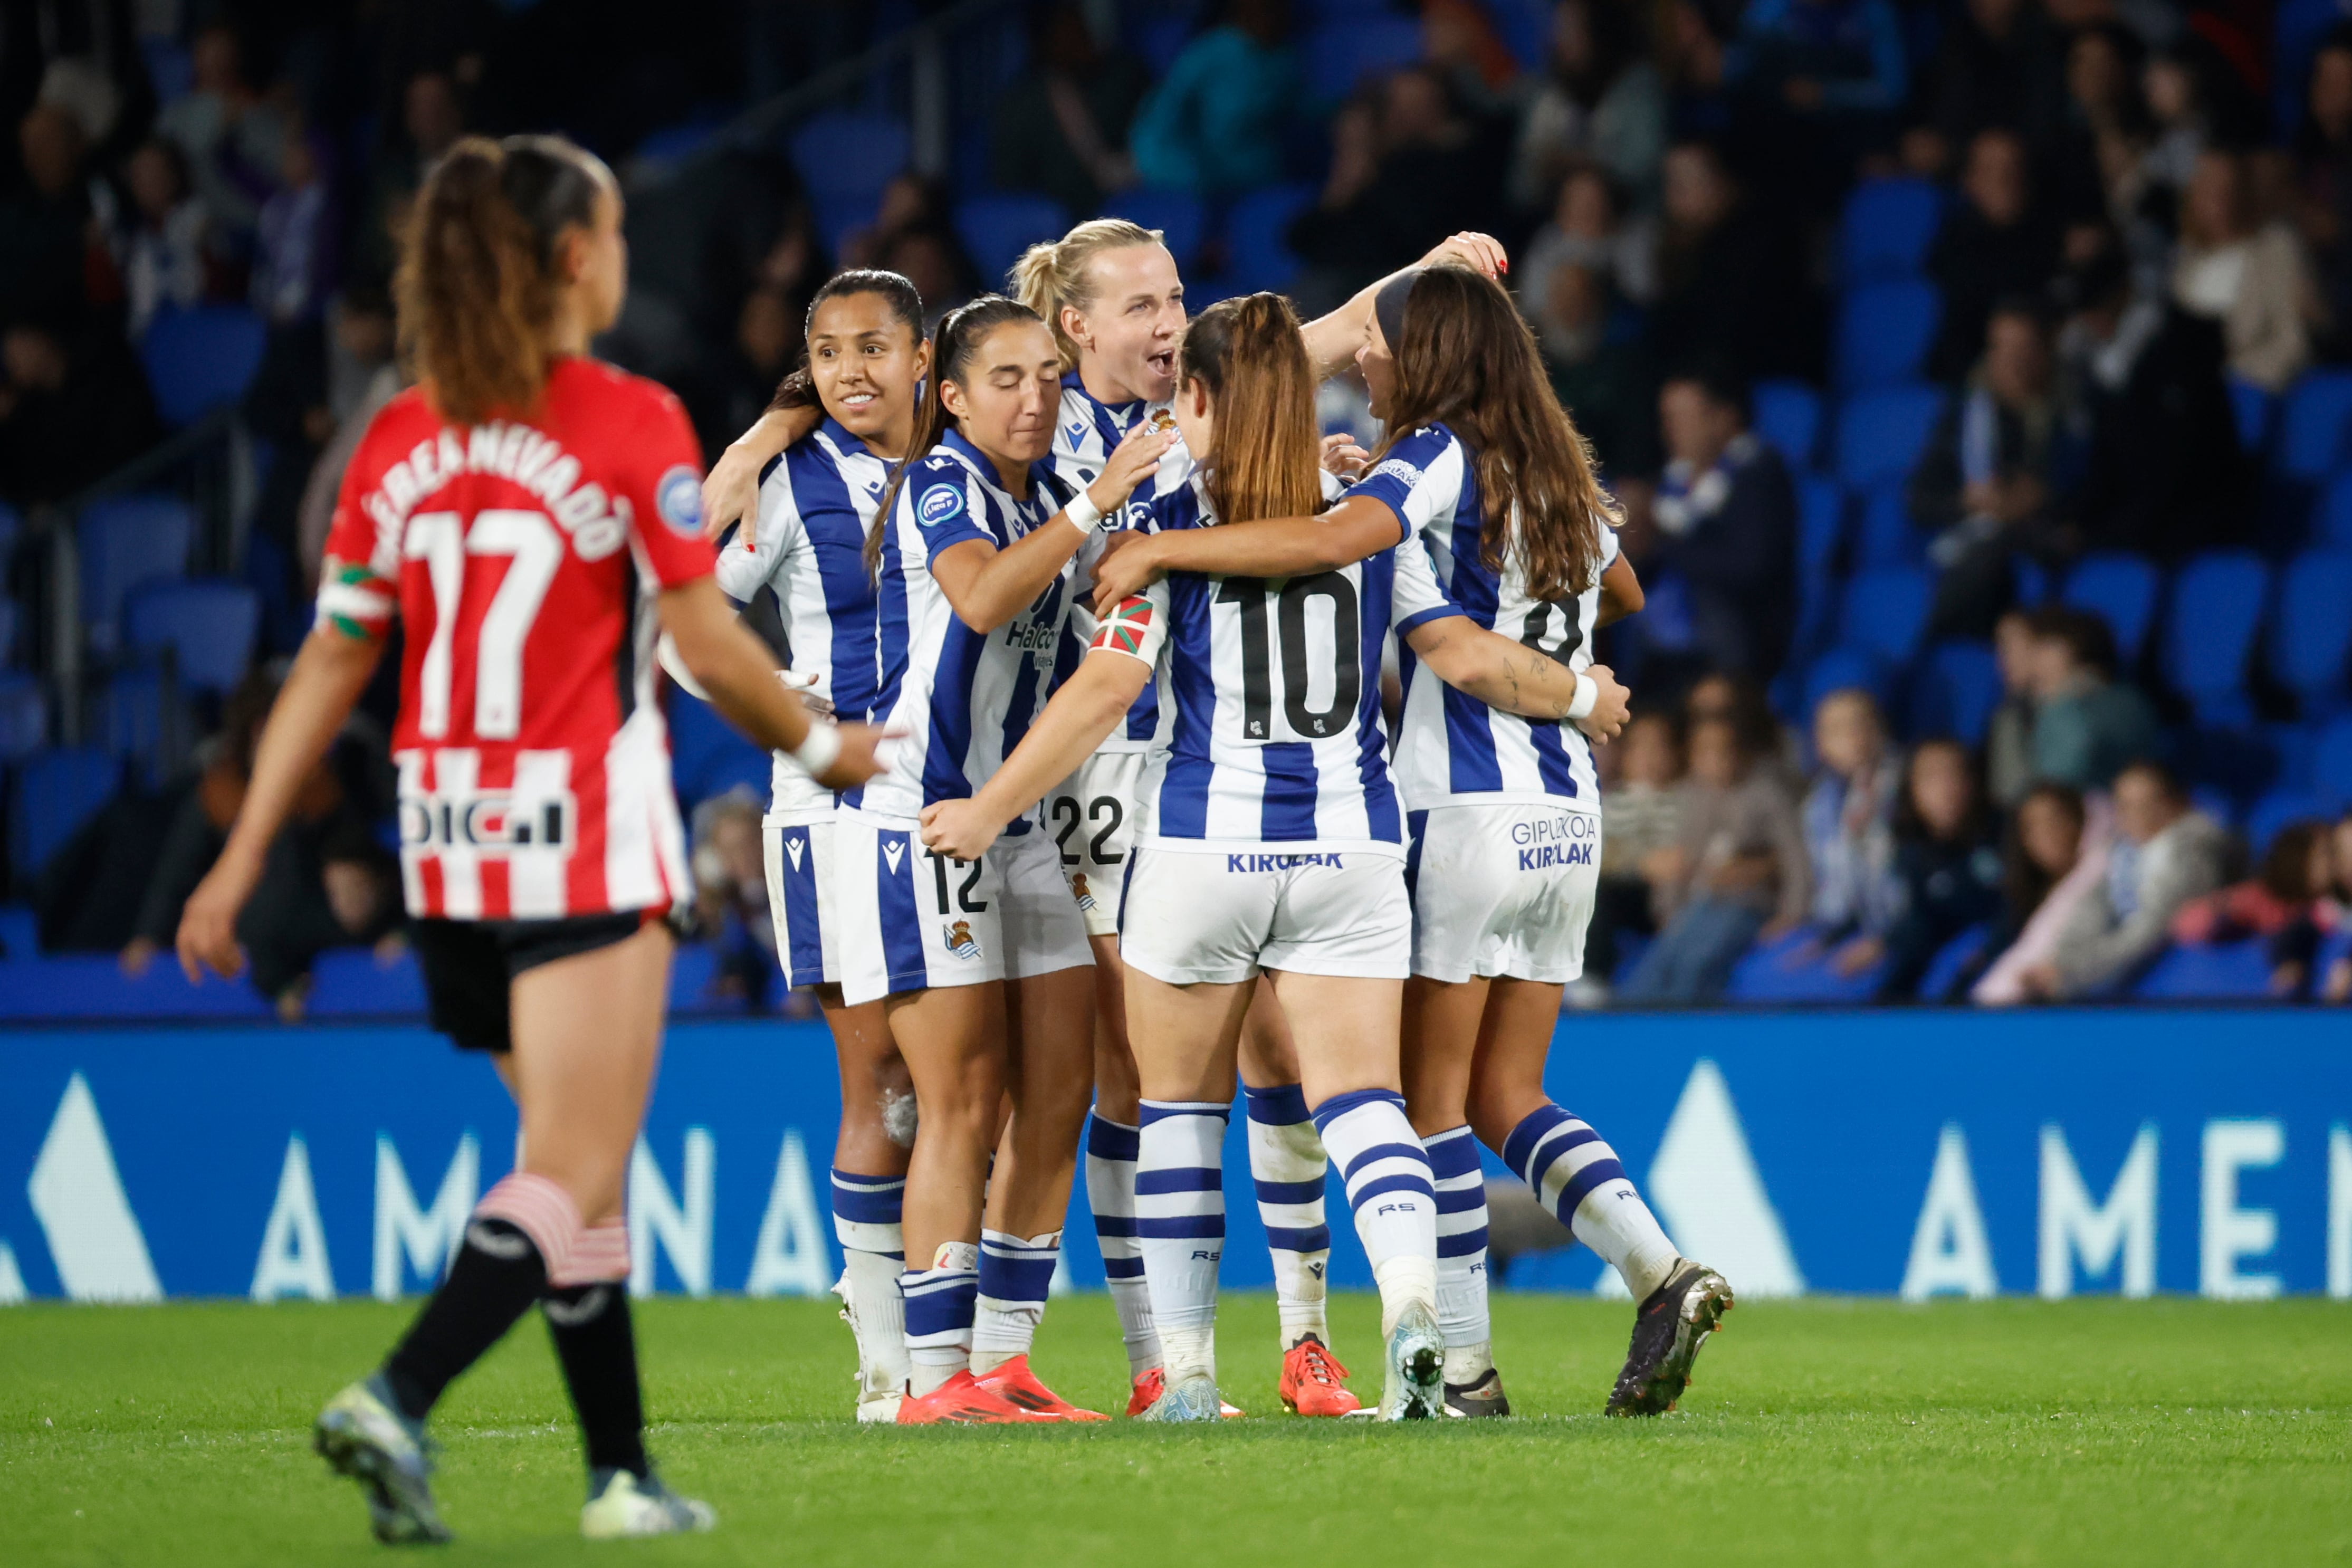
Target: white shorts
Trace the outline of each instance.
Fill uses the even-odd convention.
[[[1407,814],[1413,844],[1408,868],[1413,909],[1412,973],[1447,983],[1507,976],[1549,984],[1564,984],[1581,977],[1586,931],[1594,905],[1601,838],[1601,816],[1552,804],[1499,802],[1492,805],[1447,805]]]
[[[770,908],[780,964],[787,987],[795,988],[839,982],[834,855],[834,818],[829,806],[821,818],[801,814],[769,814],[763,820],[763,849]]]
[[[1213,851],[1143,847],[1134,852],[1122,899],[1120,949],[1125,963],[1171,984],[1238,983],[1268,969],[1324,975],[1402,979],[1409,973],[1412,922],[1401,858],[1375,851],[1295,852],[1252,846]]]
[[[1117,935],[1118,891],[1135,834],[1136,802],[1148,757],[1142,752],[1098,752],[1088,758],[1045,799],[1045,824],[1058,847],[1061,867],[1084,919],[1089,938]]]
[[[1034,826],[1026,834],[1003,838],[976,864],[936,856],[922,845],[919,826],[844,810],[835,819],[833,850],[839,969],[845,1001],[852,1005],[908,991],[1036,975],[1093,963],[1083,921],[1064,879],[1051,837]]]

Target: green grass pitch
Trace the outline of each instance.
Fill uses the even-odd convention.
[[[849,1425],[848,1333],[820,1303],[725,1300],[639,1304],[655,1452],[675,1484],[719,1508],[719,1531],[696,1540],[589,1547],[575,1536],[581,1479],[574,1437],[541,1329],[529,1321],[454,1391],[435,1421],[447,1448],[438,1486],[457,1562],[991,1564],[1289,1563],[2111,1563],[2352,1561],[2352,1304],[2308,1300],[2231,1306],[2188,1300],[1948,1303],[1923,1307],[1829,1300],[1744,1305],[1706,1352],[1682,1413],[1653,1423],[1608,1422],[1596,1414],[1622,1352],[1630,1309],[1604,1302],[1498,1294],[1496,1333],[1519,1421],[1399,1428],[1297,1420],[1276,1413],[1271,1299],[1229,1298],[1220,1346],[1226,1392],[1253,1416],[1213,1430],[1109,1426],[899,1432]],[[360,1302],[327,1306],[17,1307],[0,1313],[0,1561],[13,1565],[380,1562],[353,1486],[329,1478],[307,1448],[307,1424],[322,1399],[380,1355],[412,1309]],[[1106,1298],[1056,1301],[1039,1345],[1039,1370],[1068,1396],[1104,1409],[1122,1401],[1125,1365]],[[1335,1300],[1334,1335],[1361,1392],[1377,1393],[1375,1301]]]

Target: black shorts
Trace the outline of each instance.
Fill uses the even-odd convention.
[[[647,921],[661,919],[660,910],[637,910],[569,918],[519,921],[461,921],[426,917],[412,922],[411,938],[426,988],[430,1025],[462,1048],[504,1054],[511,1049],[510,988],[513,979],[539,965],[607,947],[633,937]]]

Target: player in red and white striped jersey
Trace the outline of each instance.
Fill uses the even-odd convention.
[[[388,1542],[447,1539],[431,1498],[425,1419],[442,1392],[536,1302],[543,1304],[588,1449],[587,1536],[655,1535],[709,1527],[710,1510],[668,1491],[648,1462],[625,1285],[631,1263],[622,1208],[626,1173],[656,1062],[673,937],[663,917],[688,890],[664,725],[654,698],[655,640],[662,631],[712,701],[763,747],[793,753],[821,784],[855,786],[875,773],[871,729],[813,723],[711,579],[693,440],[676,399],[661,388],[585,358],[588,342],[617,318],[626,281],[619,192],[608,169],[567,141],[461,140],[425,179],[398,279],[401,319],[423,379],[378,414],[350,466],[330,545],[318,616],[260,739],[244,805],[215,868],[187,902],[177,943],[184,968],[241,969],[235,924],[300,783],[370,680],[395,617],[405,635],[396,737],[404,879],[434,1025],[461,1046],[492,1052],[521,1112],[518,1168],[481,1199],[443,1283],[378,1373],[340,1393],[318,1419],[315,1447],[365,1490],[376,1535]]]

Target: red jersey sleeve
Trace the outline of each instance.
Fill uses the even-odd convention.
[[[700,447],[679,400],[667,391],[648,384],[649,403],[636,434],[639,446],[626,479],[635,541],[665,589],[714,573],[714,548],[701,537],[702,521]]]
[[[380,411],[354,449],[343,473],[324,549],[317,605],[318,621],[352,637],[373,640],[383,637],[397,611],[400,539],[395,518],[374,516],[364,504],[381,479],[383,442],[378,438],[387,411]]]

